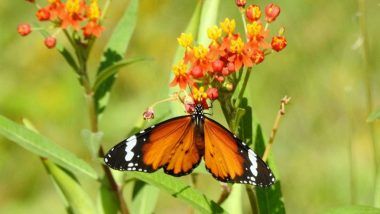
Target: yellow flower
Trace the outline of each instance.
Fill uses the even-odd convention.
[[[222,28],[221,30],[218,26],[214,25],[215,26],[210,27],[207,32],[209,38],[214,41],[218,40],[221,36],[222,32]]]
[[[200,45],[196,47],[194,47],[194,56],[198,59],[204,59],[206,56],[208,52],[208,49],[203,46],[204,45]]]
[[[193,94],[193,98],[198,101],[202,101],[202,99],[206,99],[207,97],[207,93],[205,91],[203,86],[199,88],[199,89],[195,87],[194,87],[192,92]]]
[[[179,61],[176,65],[174,65],[172,69],[173,69],[173,73],[177,76],[181,76],[186,74],[187,69],[187,65],[185,64],[183,60]]]
[[[186,48],[191,46],[193,41],[193,37],[191,33],[181,33],[180,37],[178,38],[177,39],[177,40],[179,44],[180,45],[185,48]]]
[[[96,0],[92,0],[90,5],[88,13],[88,17],[92,20],[97,20],[100,16],[100,10],[98,5],[98,1]]]
[[[221,21],[220,25],[223,31],[228,34],[232,34],[234,32],[236,25],[236,23],[234,19],[231,19],[227,18],[222,22]]]
[[[247,30],[249,35],[253,37],[255,37],[259,35],[262,31],[263,27],[262,24],[259,23],[255,21],[255,22],[250,23],[252,24],[247,24]]]
[[[240,37],[239,37],[236,39],[231,40],[231,44],[230,46],[231,52],[236,53],[240,53],[242,52],[244,47],[244,43]]]
[[[68,0],[66,4],[66,11],[70,14],[78,13],[80,9],[80,7],[79,0]]]

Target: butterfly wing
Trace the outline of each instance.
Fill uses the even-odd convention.
[[[197,140],[194,129],[194,125],[190,115],[173,118],[155,125],[140,132],[121,142],[110,150],[105,156],[104,160],[107,165],[112,168],[118,170],[153,172],[163,167],[165,172],[165,173],[177,176],[188,174],[199,164],[202,154],[195,144]]]
[[[204,127],[205,145],[205,152],[204,159],[207,170],[218,180],[224,182],[229,182],[251,184],[261,186],[268,186],[274,183],[275,179],[272,172],[262,159],[260,158],[245,144],[224,127],[212,119],[205,117]]]

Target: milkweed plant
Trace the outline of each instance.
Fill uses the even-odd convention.
[[[42,43],[49,49],[59,51],[66,63],[70,66],[83,89],[85,100],[90,126],[88,131],[84,131],[87,146],[91,154],[95,157],[93,162],[87,162],[66,149],[59,146],[38,132],[30,120],[24,119],[22,126],[0,115],[0,133],[12,141],[39,156],[48,173],[64,197],[66,212],[81,213],[153,213],[158,199],[158,191],[164,191],[185,202],[192,208],[202,213],[244,213],[242,196],[248,199],[252,213],[286,213],[281,190],[281,178],[269,188],[262,188],[238,184],[221,184],[219,198],[212,198],[199,190],[196,184],[202,181],[196,176],[203,171],[196,171],[191,176],[191,183],[159,172],[149,174],[138,172],[130,172],[122,173],[111,170],[101,160],[104,155],[102,138],[103,134],[99,128],[100,119],[108,103],[107,99],[112,92],[111,87],[117,79],[116,75],[121,68],[146,59],[141,57],[125,58],[124,56],[136,24],[138,8],[138,0],[131,0],[127,8],[114,29],[104,49],[97,71],[89,70],[88,62],[94,43],[106,31],[112,31],[103,24],[112,0],[103,0],[101,6],[97,0],[51,0],[43,1],[27,0],[35,9],[35,17],[38,22],[23,23],[16,28],[21,37],[34,33],[40,33],[44,39]],[[184,112],[191,113],[196,104],[201,104],[204,109],[212,110],[215,101],[219,103],[230,130],[246,142],[260,156],[269,164],[278,179],[279,175],[270,152],[280,120],[285,113],[285,106],[291,98],[285,97],[280,100],[280,107],[273,127],[267,140],[259,123],[252,118],[252,108],[245,94],[250,77],[254,74],[256,66],[271,60],[270,55],[283,51],[287,45],[284,27],[273,30],[271,24],[279,19],[281,9],[278,4],[255,1],[237,0],[232,3],[242,16],[237,19],[229,17],[218,19],[218,10],[219,0],[198,1],[186,30],[177,37],[178,48],[172,70],[163,74],[170,76],[169,97],[155,103],[142,112],[143,118],[147,120],[152,119],[161,112],[155,112],[155,106],[165,101],[170,101],[171,106]],[[78,176],[86,176],[98,182],[98,199],[92,198],[86,189],[78,181]],[[135,182],[131,188],[125,188],[126,182]],[[131,200],[125,196],[128,192],[133,195]],[[238,23],[242,24],[242,29],[237,28]]]

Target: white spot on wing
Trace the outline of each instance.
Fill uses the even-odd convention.
[[[108,159],[106,158],[104,159],[107,164],[108,160]]]
[[[128,167],[133,167],[133,163],[128,163]]]
[[[132,150],[135,146],[137,142],[136,136],[134,136],[136,135],[132,136],[126,140],[126,149],[125,147],[126,154],[125,159],[126,161],[130,161],[134,156],[134,152],[133,154]]]
[[[250,170],[252,174],[253,174],[256,178],[258,173],[257,170],[257,159],[255,154],[252,150],[248,150],[248,153],[249,159],[252,165],[250,166]]]

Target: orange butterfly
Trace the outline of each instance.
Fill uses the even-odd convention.
[[[124,140],[111,149],[104,157],[104,162],[110,167],[117,170],[121,170],[147,172],[153,172],[163,167],[165,173],[174,176],[181,176],[189,174],[197,167],[203,155],[206,168],[218,181],[248,184],[263,186],[269,186],[275,182],[275,177],[265,162],[256,155],[249,147],[220,124],[204,115],[202,105],[196,105],[194,112],[190,115],[176,117],[154,125]]]

